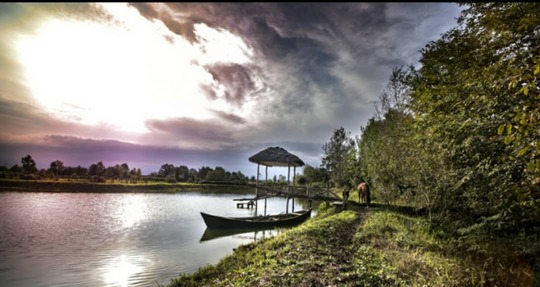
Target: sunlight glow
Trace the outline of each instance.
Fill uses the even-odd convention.
[[[227,62],[239,64],[244,64],[249,63],[251,58],[253,55],[253,50],[240,38],[227,31],[214,29],[204,24],[195,24],[195,32],[197,35],[201,44],[197,45],[205,52],[205,57],[201,59],[203,64],[207,64],[219,62]]]
[[[185,117],[197,119],[208,119],[214,116],[208,109],[226,111],[230,109],[227,103],[212,101],[201,90],[201,85],[213,85],[213,79],[202,65],[221,62],[248,63],[253,53],[241,39],[228,32],[210,28],[205,25],[197,25],[196,33],[201,40],[200,44],[192,44],[171,32],[160,22],[146,20],[133,8],[121,3],[101,4],[116,18],[114,22],[95,22],[58,18],[51,18],[44,22],[34,34],[20,35],[15,44],[19,60],[25,72],[26,84],[39,104],[49,113],[62,119],[88,125],[104,124],[125,131],[142,133],[147,131],[145,120]]]
[[[108,261],[102,269],[103,270],[102,277],[107,286],[130,286],[130,278],[135,277],[137,274],[145,271],[145,266],[147,266],[152,262],[143,256],[132,256],[120,255],[122,256],[115,257]]]
[[[146,219],[150,207],[148,205],[146,196],[141,195],[139,196],[127,197],[123,198],[123,202],[121,204],[121,208],[118,209],[117,213],[122,223],[123,228],[131,228],[145,219]]]

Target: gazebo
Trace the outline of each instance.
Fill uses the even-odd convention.
[[[265,166],[265,180],[268,180],[268,167],[288,167],[288,173],[287,182],[289,188],[290,186],[290,171],[291,165],[293,168],[293,188],[295,184],[296,167],[300,167],[306,165],[300,158],[295,155],[290,153],[286,150],[280,147],[270,147],[265,149],[250,157],[249,161],[257,164],[257,179],[256,198],[258,198],[259,194],[258,188],[259,184],[260,165]],[[266,198],[265,200],[265,215],[266,213]],[[288,211],[288,198],[287,199],[287,213]],[[293,212],[294,210],[294,197],[293,199]],[[257,211],[257,204],[256,209]]]

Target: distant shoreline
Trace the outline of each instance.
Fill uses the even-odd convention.
[[[170,193],[195,191],[204,192],[235,193],[248,193],[255,190],[253,187],[243,185],[225,184],[206,184],[184,183],[155,183],[157,182],[129,184],[131,183],[104,183],[82,182],[73,182],[46,180],[18,180],[0,179],[0,192],[61,192],[84,193],[153,193],[166,192]]]

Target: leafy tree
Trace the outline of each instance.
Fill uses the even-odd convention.
[[[311,183],[318,182],[325,183],[329,181],[330,177],[327,171],[324,167],[314,167],[309,165],[305,165],[303,170],[303,174],[306,178],[307,181]]]
[[[130,171],[128,164],[127,163],[123,163],[119,166],[117,166],[118,171],[120,179],[121,178],[129,178],[130,174],[129,175]]]
[[[427,158],[431,165],[429,189],[435,192],[442,191],[441,195],[432,198],[451,199],[451,206],[439,203],[437,209],[446,206],[462,218],[469,218],[480,227],[502,234],[516,232],[533,233],[538,231],[532,227],[540,225],[540,179],[537,170],[540,144],[538,86],[540,43],[539,31],[540,23],[540,5],[533,3],[469,3],[458,20],[459,26],[442,35],[441,39],[430,43],[422,50],[421,67],[413,84],[411,107],[415,117],[414,124],[417,132],[424,135],[417,148],[433,153]]]
[[[350,150],[354,147],[354,140],[350,138],[350,132],[346,132],[344,128],[342,127],[335,129],[329,142],[324,143],[322,147],[323,152],[322,165],[328,171],[333,182],[338,186],[342,187],[349,184],[349,180],[347,172],[347,169]]]
[[[199,177],[198,172],[196,169],[192,168],[190,168],[189,171],[189,181],[194,182],[195,182],[199,181]]]
[[[92,164],[89,168],[88,172],[90,176],[100,176],[104,174],[106,169],[102,161],[100,161],[95,164]]]
[[[222,167],[217,166],[214,170],[211,171],[207,174],[205,179],[208,181],[213,182],[221,182],[226,181],[226,172],[224,168]]]
[[[30,156],[32,155],[28,155],[22,158],[21,159],[22,167],[22,171],[25,173],[33,173],[37,171],[36,164],[36,163],[32,157]]]
[[[120,176],[120,167],[118,164],[114,166],[110,166],[106,168],[104,173],[103,174],[104,177],[109,178],[119,178]]]
[[[175,176],[177,181],[184,182],[188,181],[189,177],[189,168],[186,166],[180,166],[175,169]]]
[[[296,182],[300,185],[304,185],[308,183],[308,181],[305,175],[299,174],[297,174],[296,178]]]
[[[129,173],[129,176],[134,179],[138,179],[142,176],[140,168],[139,169],[137,168],[132,168]]]
[[[64,164],[63,162],[59,160],[56,160],[50,163],[49,172],[57,176],[61,174],[64,170]]]
[[[176,173],[176,170],[174,165],[170,164],[163,164],[158,172],[158,176],[161,177],[166,177],[171,176],[175,177]]]
[[[213,171],[213,169],[207,166],[204,166],[199,169],[198,174],[199,181],[205,180],[208,174]]]

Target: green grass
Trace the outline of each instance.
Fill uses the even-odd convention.
[[[523,261],[500,242],[476,238],[473,245],[472,239],[452,238],[441,230],[430,229],[426,218],[401,213],[379,206],[368,208],[355,204],[349,204],[346,211],[336,212],[333,207],[321,204],[317,217],[309,220],[300,226],[286,231],[277,236],[241,246],[231,255],[224,258],[217,264],[207,266],[192,274],[182,274],[177,278],[172,279],[168,286],[534,286],[534,275],[528,263]]]

